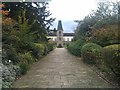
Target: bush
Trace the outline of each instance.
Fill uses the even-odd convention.
[[[103,48],[102,53],[103,60],[105,63],[105,64],[111,71],[113,73],[116,75],[118,80],[120,81],[120,44],[113,44],[115,45],[110,45]],[[120,85],[120,82],[119,83]]]
[[[118,26],[116,25],[111,25],[107,26],[103,28],[98,29],[93,31],[92,35],[90,39],[91,42],[96,43],[104,47],[105,46],[115,44],[120,43],[118,31]]]
[[[48,52],[52,51],[53,50],[55,46],[55,42],[51,41],[49,41],[47,45],[47,48]]]
[[[9,45],[5,44],[3,46],[2,61],[5,65],[7,61],[8,63],[8,60],[11,60],[13,63],[14,64],[18,63],[18,56],[16,50],[16,49]]]
[[[84,45],[81,50],[81,56],[84,62],[90,64],[97,64],[101,58],[101,54],[102,48],[101,46],[94,43],[88,43]]]
[[[84,44],[84,41],[80,40],[79,40],[69,43],[68,47],[67,47],[70,52],[71,53],[76,56],[81,56],[81,49]]]
[[[32,54],[34,57],[34,58],[38,59],[43,56],[45,52],[45,47],[46,49],[45,44],[38,43],[34,43],[31,48],[32,48]]]
[[[21,74],[24,74],[22,75],[26,74],[26,73],[29,68],[29,64],[25,61],[26,62],[21,62],[20,61],[19,66],[21,70]]]
[[[14,82],[16,78],[21,75],[20,71],[20,67],[12,64],[13,63],[8,63],[6,67],[6,65],[2,65],[2,86],[3,88],[7,88],[11,87],[13,80]]]
[[[34,61],[34,60],[30,52],[25,53],[23,54],[24,53],[19,53],[19,66],[21,69],[21,73],[24,74],[26,73],[29,68],[29,65],[33,63]]]
[[[34,61],[34,60],[30,52],[25,53],[23,54],[24,53],[20,53],[18,54],[19,58],[19,61],[22,62],[26,61],[28,64],[32,64]]]

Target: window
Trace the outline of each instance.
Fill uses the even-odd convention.
[[[61,35],[61,31],[59,31],[60,36]]]

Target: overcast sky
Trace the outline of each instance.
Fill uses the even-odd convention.
[[[76,27],[76,23],[74,23],[74,20],[81,20],[87,15],[92,11],[90,10],[93,10],[97,8],[97,4],[96,0],[51,0],[49,3],[49,7],[51,14],[52,12],[52,17],[55,17],[56,19],[54,23],[53,22],[53,27],[50,28],[58,27],[57,26],[58,20],[62,20],[62,24],[63,26],[64,32],[73,32],[74,28]]]
[[[56,28],[57,26],[58,20],[62,20],[62,24],[63,26],[64,32],[73,32],[73,31],[77,24],[73,21],[76,20],[81,20],[86,16],[93,10],[97,9],[97,2],[111,2],[120,1],[120,0],[51,0],[49,3],[49,9],[52,14],[52,17],[56,18],[55,22],[54,22],[52,27],[51,26],[51,30],[53,28]]]

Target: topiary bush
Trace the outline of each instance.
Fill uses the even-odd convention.
[[[84,41],[82,40],[79,40],[69,43],[69,45],[67,45],[67,48],[70,52],[71,53],[76,56],[81,56],[81,49],[84,44]]]
[[[115,74],[119,82],[120,85],[120,44],[113,44],[115,45],[110,45],[103,48],[102,52],[103,62],[105,62],[105,64],[110,70],[109,74],[110,72],[111,74],[111,72]]]
[[[84,62],[90,64],[98,64],[99,60],[101,59],[101,55],[102,47],[100,45],[93,43],[88,43],[84,45],[81,50],[81,57],[83,61]]]

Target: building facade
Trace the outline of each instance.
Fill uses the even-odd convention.
[[[47,37],[48,38],[52,39],[51,40],[56,42],[57,46],[58,47],[62,47],[67,43],[71,41],[72,41],[74,34],[75,33],[64,33],[64,30],[63,29],[61,19],[60,21],[59,19],[57,28],[56,32],[49,33]]]

